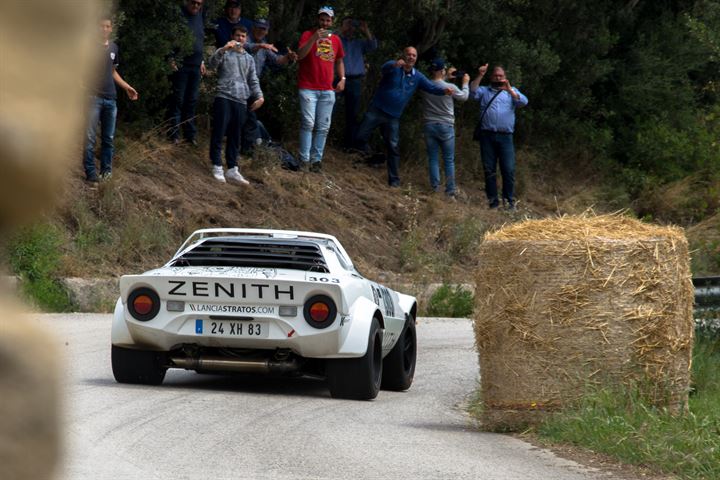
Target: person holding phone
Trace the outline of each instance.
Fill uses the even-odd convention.
[[[213,117],[209,157],[212,163],[212,175],[218,182],[225,183],[227,179],[239,185],[248,185],[249,183],[239,172],[237,161],[241,132],[247,119],[247,112],[257,110],[265,102],[256,73],[254,58],[244,50],[248,30],[242,26],[235,26],[232,31],[232,39],[224,46],[216,50],[209,60],[210,68],[216,69],[218,74],[217,92],[214,100],[212,113]],[[226,136],[226,159],[228,170],[224,174],[221,160],[222,142]],[[254,99],[251,105],[247,106],[248,98]]]
[[[299,98],[301,117],[299,141],[299,158],[303,169],[308,168],[312,172],[318,173],[321,169],[321,163],[327,137],[331,123],[335,94],[343,91],[346,79],[343,61],[344,51],[340,38],[330,30],[333,24],[334,12],[333,7],[325,6],[318,10],[318,25],[315,29],[306,31],[301,35],[297,55],[299,63],[298,78]],[[334,72],[339,80],[333,89]]]
[[[485,189],[490,209],[499,208],[499,202],[497,188],[497,166],[499,162],[502,179],[502,196],[504,205],[511,210],[515,209],[514,187],[515,167],[515,155],[513,141],[513,137],[515,122],[515,109],[528,105],[528,98],[517,89],[511,86],[503,67],[498,65],[493,68],[489,86],[479,86],[488,68],[486,64],[478,68],[478,74],[470,85],[471,97],[480,103],[480,118],[477,130],[485,181]]]

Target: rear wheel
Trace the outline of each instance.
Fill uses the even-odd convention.
[[[415,320],[411,316],[406,323],[396,344],[390,352],[383,360],[382,388],[386,390],[401,391],[409,389],[413,381],[416,362],[417,350]]]
[[[331,395],[334,398],[361,400],[368,400],[373,399],[377,396],[381,386],[383,369],[382,364],[382,333],[380,329],[380,323],[377,318],[373,318],[369,333],[367,350],[365,356],[358,358],[329,360],[326,367],[328,383]]]
[[[160,352],[128,349],[112,345],[111,353],[112,367],[114,377],[118,383],[124,383],[154,385],[158,385],[163,382],[167,369],[164,365],[164,355]]]

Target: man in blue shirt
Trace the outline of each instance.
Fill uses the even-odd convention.
[[[364,55],[378,48],[378,41],[371,33],[366,22],[347,17],[341,23],[340,36],[345,53],[343,60],[345,67],[346,81],[344,90],[338,97],[344,99],[345,109],[345,125],[344,146],[352,149],[355,132],[357,131],[363,80],[366,73]],[[358,28],[365,38],[354,38]]]
[[[399,168],[400,153],[399,146],[399,121],[405,107],[414,93],[418,88],[429,93],[437,95],[449,95],[453,94],[453,89],[440,87],[432,82],[414,68],[417,58],[417,50],[413,47],[406,47],[400,59],[387,61],[381,68],[382,76],[374,96],[357,133],[355,143],[357,148],[367,153],[369,152],[368,140],[375,129],[382,126],[381,131],[387,151],[388,182],[391,187],[400,187]]]
[[[502,192],[503,202],[509,210],[515,209],[514,187],[515,159],[513,136],[515,120],[515,109],[528,104],[528,99],[518,90],[510,85],[502,66],[496,66],[492,72],[489,86],[478,86],[487,70],[487,64],[478,69],[478,75],[470,84],[471,97],[480,103],[479,139],[485,179],[485,191],[491,209],[498,208],[499,204],[497,188],[497,166],[499,162],[502,179]]]
[[[240,1],[236,0],[227,0],[224,7],[225,17],[218,18],[213,22],[214,26],[215,44],[216,48],[221,48],[227,44],[232,38],[232,33],[234,27],[241,26],[245,27],[249,33],[253,25],[249,19],[240,17],[242,11]]]

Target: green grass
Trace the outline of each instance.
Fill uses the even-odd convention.
[[[689,412],[675,416],[663,410],[647,406],[634,392],[620,389],[604,389],[586,397],[576,409],[558,414],[550,418],[537,429],[541,436],[556,442],[572,443],[614,456],[627,463],[648,465],[665,472],[689,479],[709,479],[720,478],[720,338],[716,333],[701,332],[696,341],[693,357],[692,390],[689,402]]]
[[[23,294],[45,311],[58,312],[71,311],[73,306],[70,301],[66,290],[59,280],[59,273],[62,255],[62,247],[65,241],[62,230],[50,224],[39,223],[22,229],[10,239],[7,251],[8,260],[13,272],[21,278]]]
[[[452,286],[444,283],[431,297],[428,303],[426,314],[435,317],[442,317],[465,318],[471,316],[473,311],[473,293],[464,289],[460,286]]]

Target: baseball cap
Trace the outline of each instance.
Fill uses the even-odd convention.
[[[430,67],[430,71],[436,71],[443,70],[446,66],[445,61],[441,58],[436,58],[431,62]]]
[[[326,14],[332,18],[334,17],[334,10],[332,7],[328,6],[322,6],[318,11],[318,15],[322,14]]]
[[[240,1],[236,0],[227,0],[225,4],[225,9],[229,8],[240,7]]]
[[[253,26],[259,28],[265,29],[269,29],[270,25],[269,21],[267,19],[263,18],[256,18],[254,22]]]

